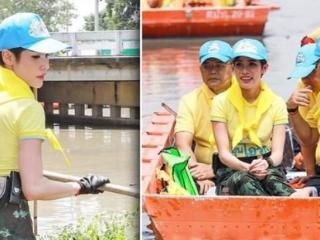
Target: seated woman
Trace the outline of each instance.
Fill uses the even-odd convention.
[[[234,51],[233,66],[234,74],[237,80],[228,90],[215,97],[212,104],[211,119],[214,133],[218,148],[219,156],[214,157],[216,169],[215,170],[217,180],[218,194],[245,195],[278,196],[308,196],[311,190],[307,188],[300,191],[296,191],[286,183],[285,171],[281,165],[285,140],[285,127],[288,122],[288,116],[285,103],[283,99],[273,93],[261,79],[268,69],[266,49],[262,43],[253,39],[243,39],[234,44]],[[221,164],[216,163],[221,160]]]

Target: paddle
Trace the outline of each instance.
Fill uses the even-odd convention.
[[[106,184],[100,188],[101,190],[111,192],[125,195],[137,198],[139,198],[139,192],[135,189],[127,187],[109,183]],[[81,179],[80,177],[63,174],[53,172],[49,171],[43,171],[44,176],[52,180],[63,182],[73,182],[78,181]]]
[[[166,109],[169,113],[176,117],[177,115],[177,113],[170,107],[165,103],[163,102],[162,101],[161,106]]]

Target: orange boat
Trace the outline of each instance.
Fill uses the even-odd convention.
[[[168,111],[161,111],[153,114],[150,124],[143,135],[142,150],[142,188],[144,208],[150,219],[152,229],[157,239],[182,240],[205,240],[212,239],[219,240],[223,239],[228,240],[236,240],[240,239],[253,240],[314,240],[319,239],[320,227],[320,202],[319,198],[262,197],[226,196],[199,196],[195,197],[187,196],[162,195],[157,192],[158,187],[155,174],[156,168],[162,166],[162,161],[161,156],[157,154],[162,148],[170,146],[173,142],[173,130],[175,121],[175,117]]]
[[[143,5],[142,17],[143,35],[144,38],[179,37],[201,37],[224,36],[252,35],[259,36],[263,34],[264,29],[270,10],[280,9],[278,6],[270,5],[265,5],[257,3],[249,6],[219,7],[210,6],[206,3],[202,6],[197,7],[188,5],[179,7],[167,8],[150,8],[145,2]]]

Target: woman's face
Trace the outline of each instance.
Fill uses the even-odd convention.
[[[42,87],[45,77],[49,68],[48,54],[39,53],[27,50],[21,51],[20,59],[18,59],[11,53],[13,55],[12,59],[9,63],[6,63],[7,67],[14,71],[16,75],[25,81],[30,87],[38,88]]]
[[[262,65],[262,64],[259,60],[255,60],[247,57],[239,57],[234,61],[233,65],[234,73],[238,81],[239,85],[241,88],[246,90],[255,89],[259,88],[260,84],[261,78],[267,70],[268,66],[267,64]]]

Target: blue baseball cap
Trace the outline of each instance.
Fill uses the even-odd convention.
[[[223,41],[218,40],[214,40],[212,41],[208,41],[203,44],[200,48],[199,52],[199,56],[200,64],[203,64],[206,60],[210,58],[214,58],[219,60],[225,63],[231,60],[232,60],[233,54],[233,50],[231,46],[227,43]]]
[[[33,51],[41,53],[52,53],[60,51],[69,47],[69,46],[50,37],[50,35],[43,21],[39,15],[32,13],[17,13],[3,20],[0,25],[0,51],[6,49],[19,48],[19,47]]]
[[[288,78],[302,78],[306,77],[316,68],[316,64],[320,57],[316,55],[316,44],[308,44],[303,46],[299,49],[299,50],[297,55],[294,69]]]
[[[315,55],[320,56],[320,39],[319,37],[316,41]]]
[[[257,60],[267,60],[267,52],[265,46],[259,41],[255,39],[242,39],[235,43],[233,47],[234,51],[234,58],[241,57],[248,57]]]

